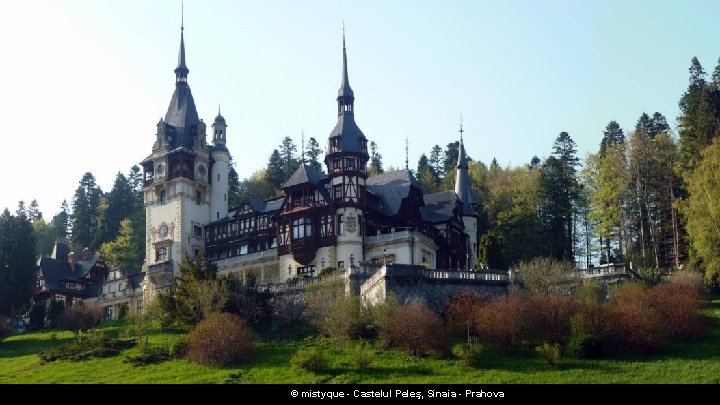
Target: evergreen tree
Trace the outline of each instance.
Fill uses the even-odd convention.
[[[46,223],[43,218],[37,218],[32,224],[36,241],[36,257],[48,257],[52,252],[56,237],[56,233],[53,225]]]
[[[291,137],[285,137],[279,147],[279,151],[282,162],[283,182],[287,180],[297,169],[300,164],[300,160],[297,156],[297,148],[293,141]]]
[[[42,214],[39,210],[39,206],[37,200],[33,199],[30,204],[27,211],[28,219],[32,222],[33,222],[38,219],[42,218]]]
[[[278,189],[270,183],[264,170],[259,170],[251,175],[250,177],[242,180],[239,185],[238,194],[238,198],[239,204],[251,197],[258,198],[264,200],[278,195]]]
[[[443,158],[442,169],[441,173],[438,173],[439,176],[444,177],[448,173],[455,170],[457,165],[457,161],[459,152],[459,141],[455,141],[447,144],[446,147]],[[469,156],[465,156],[470,160]]]
[[[235,165],[232,161],[229,167],[228,180],[228,205],[231,209],[239,206],[242,201],[240,199],[240,184],[239,175],[235,169]]]
[[[82,247],[88,247],[93,251],[97,246],[92,243],[96,240],[92,237],[98,232],[98,217],[102,192],[100,188],[96,185],[95,178],[90,172],[86,172],[83,176],[73,198],[73,211],[71,216],[72,228],[72,242]]]
[[[706,136],[707,132],[712,131],[712,126],[707,113],[709,109],[707,101],[706,74],[698,59],[693,56],[689,70],[690,75],[688,88],[679,101],[681,113],[678,119],[680,151],[679,163],[681,172],[688,172],[694,168],[700,155],[700,151],[709,144],[709,140]]]
[[[100,248],[100,254],[106,262],[111,268],[124,269],[140,269],[143,261],[143,257],[138,255],[135,242],[136,238],[133,234],[134,230],[130,219],[126,218],[121,221],[119,235],[113,241],[104,243]]]
[[[98,221],[99,225],[98,233],[95,236],[95,246],[99,246],[107,242],[113,241],[118,236],[120,229],[120,224],[122,220],[130,217],[138,207],[136,203],[136,195],[128,178],[119,171],[116,176],[112,190],[105,196],[105,206]]]
[[[600,149],[600,155],[603,157],[608,146],[621,144],[625,141],[625,137],[624,132],[616,121],[612,120],[607,125],[603,133],[603,138],[601,142]]]
[[[266,171],[266,179],[275,191],[274,190],[275,194],[279,189],[283,182],[287,180],[284,169],[284,162],[282,157],[280,153],[277,149],[274,149],[269,159]]]
[[[383,173],[382,155],[378,151],[377,144],[373,141],[371,141],[370,146],[370,152],[371,150],[370,159],[370,168],[369,175],[371,176]]]
[[[426,169],[430,169],[431,170],[427,156],[423,153],[420,157],[418,161],[416,173],[416,178],[419,180],[422,175],[422,173],[426,171]]]
[[[307,164],[314,169],[319,171],[323,171],[323,166],[319,159],[322,153],[322,149],[317,141],[314,137],[310,137],[306,144],[305,155]]]
[[[69,232],[70,217],[69,208],[66,200],[62,201],[60,212],[54,216],[51,222],[56,236],[61,236],[65,237]]]
[[[29,307],[36,278],[36,259],[35,240],[32,225],[25,216],[12,216],[6,208],[0,216],[0,315],[14,317],[24,312]]]
[[[434,145],[430,153],[429,157],[428,162],[432,171],[434,172],[435,176],[439,178],[445,174],[444,164],[442,157],[442,150],[439,145]],[[457,156],[454,157],[457,159]]]

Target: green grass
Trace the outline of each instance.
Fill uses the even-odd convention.
[[[357,370],[352,367],[345,350],[334,348],[329,341],[311,338],[289,342],[264,342],[259,344],[257,352],[245,365],[229,368],[200,366],[184,360],[171,360],[163,363],[136,367],[123,362],[125,355],[137,353],[138,348],[128,349],[121,356],[78,362],[62,361],[41,365],[37,353],[41,350],[72,340],[70,332],[51,332],[30,333],[11,337],[0,345],[0,383],[222,383],[228,381],[243,383],[720,383],[720,297],[715,297],[709,310],[714,322],[711,334],[704,341],[670,346],[663,354],[647,357],[621,357],[599,360],[584,360],[561,357],[558,367],[552,369],[533,351],[500,352],[487,349],[481,368],[471,369],[455,358],[438,359],[428,358],[416,359],[399,351],[376,348],[376,358],[369,370]],[[298,349],[309,345],[319,347],[329,355],[331,368],[328,372],[318,375],[291,367],[288,361]],[[158,333],[150,337],[151,344],[167,345],[180,336],[172,333]],[[102,328],[107,336],[116,336],[122,328],[122,323],[105,323]]]

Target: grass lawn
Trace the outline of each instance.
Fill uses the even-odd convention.
[[[327,341],[313,338],[290,342],[273,343],[262,342],[249,362],[241,366],[226,368],[200,366],[184,360],[174,360],[152,365],[134,366],[123,362],[125,355],[135,353],[137,348],[129,349],[119,356],[78,362],[62,361],[41,365],[37,353],[41,350],[72,340],[70,332],[50,332],[30,333],[11,337],[0,345],[0,383],[220,383],[227,382],[250,383],[716,383],[720,383],[720,297],[715,296],[708,311],[714,322],[711,334],[702,342],[672,345],[663,354],[646,357],[618,357],[600,360],[584,360],[562,357],[557,368],[551,369],[535,352],[525,351],[504,352],[490,351],[485,356],[483,365],[477,369],[470,368],[454,358],[438,359],[426,358],[416,359],[399,351],[376,348],[376,358],[370,370],[359,371],[351,366],[345,351],[336,349]],[[291,367],[289,361],[297,349],[308,346],[319,346],[331,357],[331,369],[326,373],[318,375]],[[168,344],[180,336],[169,333],[159,333],[151,337],[152,344]],[[119,323],[111,322],[101,326],[107,336],[117,335],[123,326]]]

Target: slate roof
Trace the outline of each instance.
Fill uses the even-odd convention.
[[[75,262],[74,266],[71,267],[70,263],[65,260],[60,260],[47,257],[41,258],[39,263],[40,271],[45,281],[47,288],[58,292],[77,293],[77,291],[68,289],[63,285],[63,281],[78,281],[84,278],[97,263],[99,256],[94,256],[87,260],[80,260]]]
[[[455,187],[455,192],[460,200],[463,204],[463,215],[474,215],[471,205],[473,204],[477,204],[477,198],[472,190],[468,172],[468,165],[463,142],[461,138],[459,146],[457,169]]]
[[[172,136],[171,148],[184,147],[192,149],[195,133],[199,119],[193,96],[187,81],[187,75],[189,72],[185,62],[185,55],[184,38],[181,30],[181,41],[178,59],[178,65],[175,70],[176,78],[176,87],[166,114],[165,119],[166,124],[174,128],[174,132]]]
[[[397,215],[403,199],[409,196],[411,187],[419,187],[412,174],[407,169],[383,173],[366,179],[366,186],[368,190],[377,196],[382,199],[383,214],[387,216],[392,216]]]
[[[440,223],[450,221],[453,217],[453,211],[458,197],[454,191],[444,191],[425,195],[424,197],[425,206],[421,208],[421,211],[423,220],[433,223]]]
[[[329,135],[329,138],[340,137],[339,148],[341,152],[347,152],[366,153],[363,149],[363,140],[366,140],[365,136],[355,122],[353,113],[343,113],[338,116],[338,120],[336,125]],[[328,145],[328,150],[331,150],[329,143]]]
[[[343,65],[342,78],[341,85],[338,92],[338,99],[343,98],[354,98],[354,93],[350,86],[349,82],[347,64],[347,58],[345,42],[345,37],[343,34]]]
[[[283,189],[297,185],[308,183],[318,186],[323,180],[327,179],[327,175],[303,163],[298,168],[293,174],[281,187]]]

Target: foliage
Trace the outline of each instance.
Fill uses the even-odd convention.
[[[695,339],[705,336],[706,331],[706,325],[705,318],[699,313],[702,306],[700,299],[700,295],[697,289],[677,283],[663,283],[652,288],[649,292],[649,299],[652,306],[660,315],[664,326],[670,338],[682,340]]]
[[[452,352],[456,357],[464,362],[468,366],[472,368],[478,368],[482,363],[484,353],[484,349],[482,345],[475,343],[460,343],[462,344],[457,344],[452,347]]]
[[[70,216],[69,207],[66,200],[62,201],[60,212],[54,216],[51,221],[54,231],[54,235],[59,236],[65,237],[69,232],[70,220]]]
[[[652,306],[645,287],[638,283],[626,283],[616,288],[608,309],[607,319],[608,323],[606,336],[602,340],[607,343],[607,347],[616,350],[642,354],[654,353],[662,349],[666,342],[666,334],[661,316]]]
[[[363,314],[367,327],[374,331],[383,347],[388,347],[392,344],[390,331],[391,321],[394,315],[399,310],[400,306],[395,295],[390,293],[383,302],[380,302],[373,305],[363,305]]]
[[[10,326],[6,317],[1,315],[0,316],[0,343],[1,343],[12,334],[12,330]]]
[[[35,284],[36,274],[35,240],[32,225],[24,215],[13,216],[6,208],[0,216],[0,315],[13,317],[24,312],[29,306]]]
[[[253,327],[258,328],[270,321],[273,311],[270,301],[272,297],[268,291],[259,291],[254,274],[251,273],[246,276],[244,281],[237,277],[231,274],[221,281],[227,286],[229,295],[224,308],[225,312],[233,313],[250,323]]]
[[[368,172],[369,176],[380,174],[384,172],[382,161],[382,155],[379,153],[377,144],[373,140],[370,143],[370,155],[369,170]]]
[[[234,163],[231,156],[230,164],[228,171],[228,207],[231,208],[238,207],[242,202],[240,190],[241,188],[239,176],[235,168],[235,161]]]
[[[552,258],[539,257],[528,261],[521,262],[517,267],[517,273],[513,288],[531,295],[543,295],[553,293],[568,294],[574,290],[579,285],[579,275],[572,262],[563,261],[559,261]]]
[[[216,313],[210,315],[193,329],[188,337],[188,358],[199,364],[224,366],[238,363],[247,359],[253,351],[256,338],[254,333],[244,320],[233,314],[221,313]]]
[[[319,171],[323,171],[323,166],[319,158],[323,152],[318,142],[314,137],[310,137],[306,143],[305,154],[305,160],[308,165],[312,168]],[[371,148],[374,143],[371,142]]]
[[[352,337],[359,335],[363,328],[360,315],[361,305],[359,297],[345,294],[343,279],[335,279],[333,280],[324,280],[307,288],[307,303],[306,312],[312,324],[316,326],[321,334],[330,337],[335,343],[339,344]]]
[[[551,344],[546,342],[540,345],[535,348],[535,352],[539,353],[550,367],[554,367],[557,363],[560,358],[560,345],[556,343],[557,344]]]
[[[437,354],[444,354],[448,348],[448,338],[445,333],[442,320],[426,306],[421,303],[413,303],[401,306],[392,317],[390,323],[390,333],[391,341],[396,345],[403,348],[414,356],[418,357],[433,352]]]
[[[135,355],[130,355],[126,356],[123,362],[131,364],[134,366],[138,366],[150,364],[157,364],[168,360],[171,358],[169,350],[166,347],[151,347],[147,348],[139,353]]]
[[[372,347],[369,343],[365,341],[361,341],[351,347],[348,351],[348,359],[352,365],[356,368],[360,370],[365,370],[371,367],[372,364],[375,359],[375,353]]]
[[[503,347],[512,347],[520,343],[526,334],[526,311],[524,303],[521,297],[515,294],[511,294],[506,296],[494,299],[488,304],[478,308],[475,319],[477,332],[480,340],[492,344]]]
[[[444,316],[451,329],[456,333],[467,336],[468,343],[471,343],[471,337],[476,336],[477,332],[475,328],[475,324],[476,310],[480,307],[487,304],[489,300],[488,296],[483,296],[470,292],[462,292],[452,296],[445,307]]]
[[[82,333],[91,329],[100,324],[103,315],[102,308],[98,305],[81,302],[69,307],[66,307],[57,319],[58,328],[71,331],[79,342],[81,339]]]
[[[126,218],[120,222],[119,235],[114,240],[102,244],[99,251],[102,257],[111,268],[118,269],[134,269],[142,267],[143,256],[138,254],[135,242],[134,228],[130,219]]]
[[[58,322],[57,324],[58,319],[63,312],[65,308],[65,302],[57,300],[54,297],[49,300],[47,312],[47,317],[48,323],[50,328],[58,328]]]
[[[29,316],[29,330],[39,330],[45,328],[46,310],[46,306],[43,302],[34,304],[30,311]]]
[[[56,238],[55,230],[52,224],[46,223],[43,218],[37,218],[32,223],[33,230],[36,240],[36,257],[48,257],[52,252]]]
[[[319,277],[323,277],[332,275],[337,272],[337,268],[332,266],[328,266],[330,267],[326,267],[322,268],[318,274]]]
[[[92,173],[86,172],[81,179],[78,187],[75,192],[72,203],[72,213],[70,217],[72,225],[72,242],[81,247],[87,247],[94,251],[97,246],[94,244],[95,240],[94,236],[97,234],[99,227],[99,219],[102,191],[96,184],[96,180]]]
[[[705,282],[712,286],[720,287],[720,227],[720,208],[717,203],[720,199],[720,179],[717,175],[720,171],[720,140],[715,140],[712,144],[702,151],[701,158],[695,171],[687,176],[687,187],[689,195],[683,210],[687,223],[687,229],[695,259],[705,267]]]
[[[90,334],[77,341],[59,345],[39,353],[41,365],[59,360],[81,361],[99,358],[104,358],[116,356],[123,350],[133,347],[135,343],[131,340],[113,339],[104,339],[101,332],[96,334]]]
[[[602,357],[603,353],[603,343],[598,337],[591,335],[576,335],[571,337],[566,346],[567,353],[573,357],[585,359],[597,359]]]
[[[290,364],[295,367],[300,369],[314,373],[323,373],[329,369],[329,361],[323,350],[315,347],[308,348],[300,348],[290,360]]]
[[[304,292],[300,291],[289,291],[283,294],[276,294],[271,300],[272,314],[274,322],[274,330],[281,333],[286,334],[290,333],[301,318],[307,304],[307,301]]]
[[[561,344],[567,341],[570,331],[570,319],[575,309],[575,302],[569,297],[555,293],[532,296],[527,304],[528,327],[537,341],[548,342],[554,344]]]

